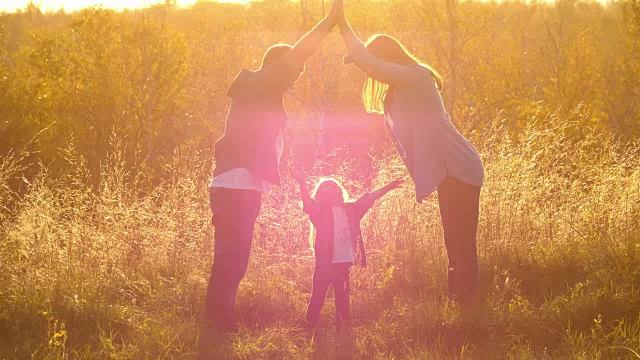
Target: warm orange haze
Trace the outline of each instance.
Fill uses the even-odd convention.
[[[322,0],[241,2],[149,1],[61,1],[3,2],[0,17],[0,359],[636,359],[640,357],[640,37],[640,1],[615,1],[499,2],[443,0],[356,1]]]
[[[13,12],[27,8],[28,4],[32,3],[42,9],[48,11],[57,11],[61,9],[68,12],[78,11],[78,10],[94,6],[100,6],[106,9],[122,10],[123,9],[137,9],[166,3],[164,1],[158,0],[65,0],[42,0],[38,1],[26,0],[13,0],[9,1],[5,1],[0,4],[0,11]],[[185,7],[194,5],[198,0],[176,0],[170,2],[180,7]],[[233,3],[248,4],[253,0],[216,0],[220,3]]]

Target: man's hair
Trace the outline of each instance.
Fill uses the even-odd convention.
[[[292,46],[285,44],[277,44],[272,46],[266,51],[262,61],[261,68],[263,68],[279,59],[283,58],[286,53],[291,50]]]

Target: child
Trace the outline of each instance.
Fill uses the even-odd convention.
[[[304,212],[308,214],[313,225],[312,237],[315,229],[314,249],[316,262],[313,278],[312,294],[306,316],[306,324],[310,329],[318,325],[320,312],[325,300],[326,292],[331,284],[334,288],[336,311],[336,329],[341,330],[343,322],[350,319],[349,300],[350,292],[349,279],[350,267],[357,262],[362,266],[366,268],[366,260],[360,222],[366,213],[373,205],[376,200],[392,190],[402,186],[404,180],[398,179],[379,189],[370,193],[366,193],[355,202],[348,202],[348,195],[345,189],[336,181],[332,179],[325,179],[317,184],[312,198],[308,192],[302,174],[294,174],[293,178],[300,184]]]

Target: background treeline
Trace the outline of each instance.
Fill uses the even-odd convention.
[[[389,194],[372,209],[362,222],[370,267],[352,271],[353,335],[337,336],[333,333],[331,296],[324,310],[322,330],[311,339],[299,326],[309,298],[314,260],[308,244],[309,220],[302,214],[296,186],[288,175],[293,162],[303,163],[312,183],[327,173],[339,178],[353,196],[406,173],[385,134],[380,116],[364,114],[359,96],[364,77],[357,69],[342,66],[343,44],[336,33],[309,63],[306,74],[285,99],[290,117],[282,166],[283,184],[267,195],[256,228],[250,265],[239,291],[237,310],[244,327],[236,335],[220,336],[201,328],[203,304],[214,250],[207,189],[211,173],[213,143],[222,133],[228,102],[225,89],[242,67],[257,68],[264,50],[275,42],[294,42],[320,18],[321,1],[270,0],[246,6],[203,2],[182,10],[169,3],[144,10],[121,12],[100,9],[43,14],[35,5],[15,14],[0,14],[0,359],[193,359],[197,352],[214,359],[638,359],[640,352],[640,119],[640,1],[607,4],[564,1],[553,3],[499,3],[434,0],[347,1],[347,14],[362,37],[382,31],[394,35],[445,76],[444,100],[455,124],[480,151],[486,170],[478,237],[481,277],[476,303],[466,313],[446,301],[446,254],[435,194],[417,206],[411,185]]]
[[[76,13],[43,13],[33,5],[20,12],[0,15],[0,154],[26,149],[53,169],[61,169],[60,150],[72,147],[87,161],[94,177],[99,174],[111,137],[124,138],[129,166],[146,163],[156,180],[176,150],[200,150],[210,155],[213,143],[222,133],[227,107],[226,88],[242,67],[256,68],[266,47],[278,42],[293,43],[321,17],[321,1],[305,0],[295,3],[284,0],[269,0],[247,6],[202,2],[188,9],[177,8],[170,3],[144,10],[120,12],[93,8]],[[556,112],[567,115],[577,110],[584,115],[584,125],[610,130],[623,140],[635,140],[640,133],[640,41],[638,8],[634,2],[601,3],[566,0],[555,2],[464,2],[453,0],[352,1],[348,2],[348,16],[362,38],[381,31],[398,37],[410,50],[441,72],[446,80],[443,96],[454,123],[466,134],[485,128],[499,117],[512,132],[522,131],[534,114]],[[330,144],[323,143],[323,154],[344,143],[362,149],[386,147],[381,122],[362,114],[359,95],[364,76],[353,68],[341,65],[343,46],[335,33],[321,52],[309,64],[306,74],[286,101],[291,115],[289,143],[297,144],[302,154],[316,151],[319,121],[323,117]]]

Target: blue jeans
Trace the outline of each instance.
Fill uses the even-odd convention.
[[[232,329],[234,325],[233,314],[238,286],[245,274],[248,266],[255,224],[261,207],[261,193],[257,191],[218,188],[211,192],[211,204],[215,229],[214,240],[215,244],[213,265],[207,291],[206,314],[209,325],[224,330]]]
[[[481,187],[470,185],[451,177],[447,177],[438,187],[438,196],[440,212],[443,226],[445,243],[449,262],[448,267],[448,290],[450,298],[462,305],[466,305],[470,303],[477,289],[479,274],[479,266],[477,252],[477,233],[479,213],[479,202]]]

